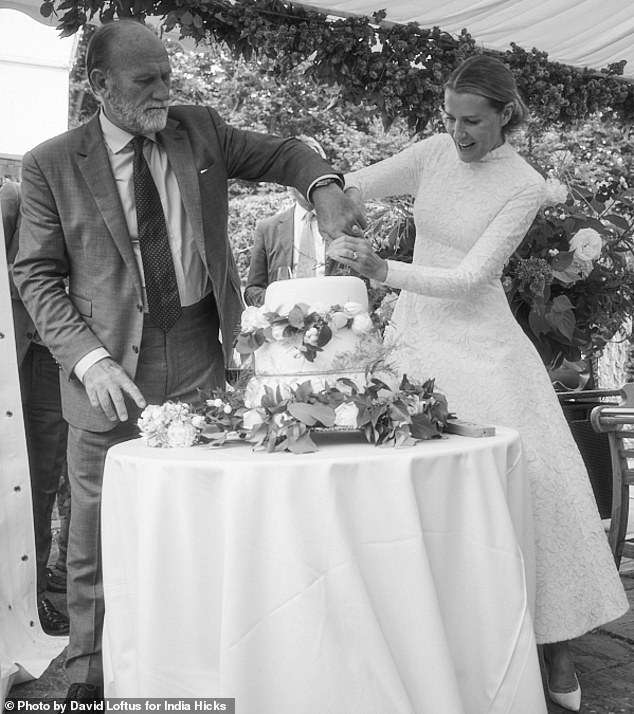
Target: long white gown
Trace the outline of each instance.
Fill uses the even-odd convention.
[[[538,643],[568,640],[622,615],[629,607],[607,543],[585,467],[539,355],[511,313],[500,279],[503,267],[524,236],[544,198],[544,180],[506,143],[472,164],[460,161],[450,135],[441,134],[419,142],[394,157],[346,176],[346,186],[357,186],[365,199],[406,194],[413,194],[416,240],[412,265],[389,260],[386,284],[401,290],[387,338],[395,343],[395,358],[401,371],[417,379],[436,377],[436,387],[447,395],[450,409],[463,419],[514,427],[521,435],[526,456],[535,518],[537,582],[535,626]]]

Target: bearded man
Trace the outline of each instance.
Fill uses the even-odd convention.
[[[87,53],[87,78],[101,106],[99,113],[82,126],[50,140],[27,153],[23,160],[23,219],[19,253],[14,265],[14,280],[41,337],[62,368],[61,387],[64,418],[69,422],[68,466],[72,503],[68,556],[68,602],[71,630],[66,665],[70,683],[67,700],[99,700],[102,696],[101,634],[104,610],[99,537],[101,485],[106,451],[110,446],[137,435],[136,417],[145,404],[172,400],[194,401],[200,389],[225,386],[224,373],[242,308],[239,279],[227,237],[227,181],[230,177],[293,185],[315,205],[321,234],[332,239],[344,233],[358,234],[366,219],[344,194],[342,178],[321,157],[298,140],[277,138],[231,128],[210,107],[169,106],[170,62],[164,46],[151,29],[130,19],[103,25],[93,35]]]

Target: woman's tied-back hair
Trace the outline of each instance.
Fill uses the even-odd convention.
[[[503,136],[519,128],[526,120],[528,116],[528,110],[518,91],[514,76],[506,66],[499,60],[489,55],[480,54],[471,57],[464,61],[453,71],[445,85],[445,89],[449,89],[457,93],[469,93],[478,95],[487,99],[495,110],[501,112],[506,105],[511,103],[513,107],[511,118],[502,129]]]

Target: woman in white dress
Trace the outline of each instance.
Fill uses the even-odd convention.
[[[479,54],[455,69],[446,86],[444,108],[446,132],[421,141],[395,156],[346,176],[347,191],[356,192],[359,200],[406,194],[413,194],[416,241],[412,264],[380,259],[364,239],[345,236],[331,243],[329,255],[364,275],[401,290],[387,337],[395,343],[396,360],[403,373],[418,379],[435,376],[437,388],[448,396],[449,406],[463,419],[509,426],[520,431],[527,460],[535,518],[537,565],[535,628],[547,664],[549,697],[572,711],[579,711],[581,694],[568,641],[623,614],[629,607],[601,524],[586,470],[540,357],[512,315],[500,279],[504,265],[523,238],[544,199],[545,182],[506,141],[506,135],[523,122],[527,113],[510,72],[496,59]]]

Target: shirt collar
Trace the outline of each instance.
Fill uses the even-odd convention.
[[[116,154],[123,150],[135,136],[129,132],[119,127],[110,121],[106,116],[102,108],[99,113],[99,121],[106,143],[112,152]],[[144,135],[152,141],[156,141],[155,133]]]

